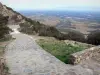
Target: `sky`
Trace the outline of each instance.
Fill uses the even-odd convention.
[[[100,0],[0,0],[0,2],[16,10],[100,10]]]

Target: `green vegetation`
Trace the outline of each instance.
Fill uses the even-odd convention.
[[[62,34],[65,36],[61,36],[65,39],[64,40],[68,39],[66,40],[72,40],[82,42],[86,42],[86,40],[84,34],[78,31],[71,29],[66,29],[66,33]],[[64,30],[64,29],[63,28],[63,30]]]
[[[11,39],[11,36],[9,35],[9,33],[12,30],[7,26],[8,20],[9,17],[4,17],[3,15],[0,14],[0,58],[3,57],[3,54],[4,54],[4,49],[5,49],[5,47],[7,45],[9,39]],[[1,62],[3,59],[0,59],[0,70],[1,72],[0,73],[5,74],[6,75],[8,72],[9,69],[7,66],[5,62]],[[2,71],[1,70],[2,70]]]
[[[35,33],[39,35],[40,36],[47,36],[52,37],[61,38],[62,36],[62,35],[55,27],[49,26],[42,24],[41,23],[37,21],[37,22],[30,19],[27,19],[27,22],[23,23],[20,24],[20,29],[18,29],[22,32],[29,34],[34,34]]]
[[[100,45],[100,30],[95,30],[97,31],[92,31],[87,37],[87,43],[95,45]]]
[[[8,17],[3,17],[1,14],[0,17],[0,39],[7,37],[6,35],[10,33],[8,32],[12,30],[9,29],[9,27],[7,27]]]
[[[54,39],[55,40],[47,39],[49,40],[45,39],[41,39],[37,41],[37,42],[42,48],[56,57],[67,64],[70,63],[70,59],[69,61],[70,57],[69,59],[70,55],[70,54],[80,51],[84,50],[85,48],[86,50],[86,47],[81,45],[76,44],[78,45],[73,45],[69,43],[70,44],[67,44],[63,41],[56,40]]]
[[[84,34],[83,34],[79,32],[74,30],[75,31],[71,30],[67,30],[69,31],[66,33],[62,33],[54,27],[53,26],[49,26],[42,24],[37,21],[38,22],[34,21],[30,20],[32,19],[27,19],[27,22],[21,23],[20,25],[20,29],[18,29],[22,32],[29,34],[34,34],[34,33],[39,35],[40,36],[44,36],[55,37],[56,39],[63,40],[67,40],[65,39],[70,40],[72,40],[81,42],[85,42],[85,39]]]
[[[2,46],[1,42],[2,43],[9,40],[11,37],[9,34],[8,36],[9,32],[10,31],[12,31],[8,28],[10,27],[7,27],[8,17],[5,17],[0,14],[0,43],[1,41],[0,46],[0,56],[3,54],[5,46]]]

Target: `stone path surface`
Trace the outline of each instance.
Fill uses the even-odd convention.
[[[100,64],[98,64],[95,62],[93,62],[93,66],[89,65],[90,61],[87,61],[87,63],[80,64],[75,66],[70,66],[72,65],[65,64],[50,54],[48,53],[40,47],[38,45],[32,37],[25,34],[19,33],[16,29],[16,28],[13,29],[14,31],[12,35],[16,39],[8,45],[6,49],[5,54],[6,63],[9,68],[10,75],[100,75]],[[97,67],[94,67],[95,66]]]

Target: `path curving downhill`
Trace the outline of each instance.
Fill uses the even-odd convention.
[[[90,69],[86,69],[88,68],[83,67],[80,65],[75,66],[67,65],[62,62],[50,54],[45,51],[40,47],[39,47],[35,41],[31,36],[24,34],[20,33],[14,29],[15,30],[15,34],[14,31],[12,35],[16,39],[9,44],[6,49],[5,53],[5,57],[7,65],[9,68],[10,75],[93,75],[93,71]]]

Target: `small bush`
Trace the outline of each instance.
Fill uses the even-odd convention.
[[[87,38],[87,43],[95,45],[100,45],[100,31],[98,30],[92,32],[87,36],[88,40]]]
[[[81,32],[73,30],[69,30],[71,31],[68,31],[67,37],[70,41],[71,40],[82,42],[86,42],[85,41],[84,33],[83,35]]]
[[[72,40],[82,42],[86,42],[86,40],[84,34],[83,34],[78,31],[72,30],[71,29],[69,30],[65,33],[62,33],[59,37],[57,36],[58,39],[63,40]]]
[[[43,24],[41,24],[37,21],[38,22],[32,21],[29,19],[27,20],[30,22],[21,23],[20,26],[20,31],[26,33],[30,33],[28,32],[33,33],[34,32],[40,35],[41,36],[47,36],[54,37],[58,38],[60,34],[61,36],[61,34],[56,28],[49,26],[47,26]],[[31,23],[32,23],[32,24],[31,25]]]
[[[34,32],[40,35],[41,36],[45,36],[54,37],[60,40],[67,40],[65,39],[72,40],[81,42],[85,42],[85,39],[84,34],[81,33],[77,31],[73,31],[71,30],[67,32],[67,34],[62,33],[54,27],[45,25],[38,22],[39,21],[35,22],[37,21],[33,21],[29,19],[26,20],[29,22],[21,23],[20,26],[20,30],[25,33],[33,33]]]
[[[12,30],[8,27],[7,28],[8,17],[3,17],[0,13],[0,39],[5,37],[5,35],[10,34],[8,33]]]

